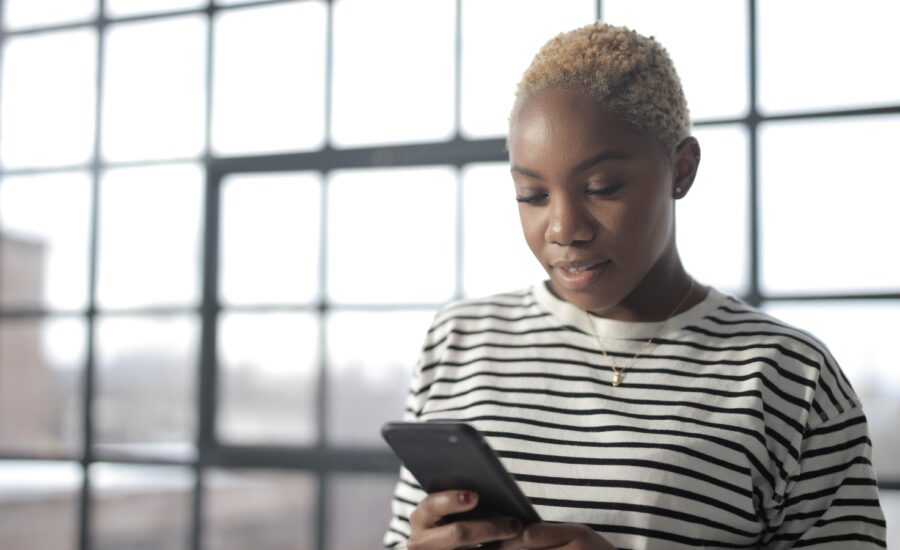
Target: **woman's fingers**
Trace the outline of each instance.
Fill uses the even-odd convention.
[[[615,550],[613,546],[589,527],[581,524],[558,524],[539,523],[528,526],[517,537],[504,541],[501,550],[518,550],[522,549],[533,550],[568,549],[575,550]]]
[[[458,521],[428,529],[411,538],[408,545],[409,550],[418,550],[472,548],[484,543],[512,538],[519,533],[521,526],[518,521],[510,518],[497,518],[493,519]]]
[[[498,518],[456,521],[448,523],[441,521],[447,516],[471,510],[477,505],[479,495],[470,491],[455,490],[433,493],[425,497],[416,507],[410,515],[410,521],[412,532],[408,545],[409,550],[444,550],[476,547],[484,543],[512,538],[520,532],[521,524],[512,518]]]
[[[470,510],[477,506],[478,495],[472,491],[453,490],[433,493],[426,496],[416,507],[409,516],[412,529],[429,529],[438,525],[442,518],[449,515]]]

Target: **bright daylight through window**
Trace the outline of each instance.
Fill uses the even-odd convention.
[[[894,160],[900,139],[899,3],[893,0],[687,0],[213,0],[1,0],[0,12],[0,547],[24,550],[149,548],[170,550],[355,550],[380,546],[399,464],[379,437],[380,424],[402,417],[410,376],[432,316],[448,301],[528,287],[544,275],[521,234],[505,148],[505,131],[517,80],[540,44],[560,32],[602,18],[656,37],[668,47],[683,82],[704,160],[690,196],[677,204],[680,255],[696,280],[738,295],[826,341],[865,404],[891,543],[900,545],[900,437],[900,365],[890,347],[900,321],[900,258],[890,237],[900,234],[900,173]]]

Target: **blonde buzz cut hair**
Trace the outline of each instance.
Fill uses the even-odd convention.
[[[690,135],[691,128],[688,108],[679,77],[666,50],[653,37],[645,37],[629,29],[597,22],[574,30],[560,34],[546,43],[535,56],[518,85],[514,105],[509,119],[510,127],[514,124],[517,115],[527,100],[542,90],[553,87],[561,87],[585,93],[599,103],[611,115],[634,126],[641,131],[655,136],[670,155],[680,142]]]

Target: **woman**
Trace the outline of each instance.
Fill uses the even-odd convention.
[[[471,423],[484,434],[546,522],[524,528],[508,518],[445,523],[442,517],[475,507],[478,495],[458,490],[425,495],[407,471],[401,471],[385,546],[425,550],[468,548],[497,540],[502,549],[721,548],[884,548],[885,525],[878,501],[865,418],[855,393],[825,347],[815,338],[693,279],[681,265],[675,239],[675,203],[689,192],[701,158],[699,142],[692,136],[681,84],[665,50],[653,40],[624,29],[598,23],[555,37],[538,53],[519,85],[508,137],[511,170],[523,228],[529,246],[550,277],[529,290],[451,305],[436,316],[415,373],[406,416],[413,420],[454,419]]]

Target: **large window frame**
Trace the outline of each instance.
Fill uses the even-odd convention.
[[[233,174],[314,171],[325,177],[336,169],[443,165],[457,168],[457,195],[462,194],[462,169],[472,163],[508,161],[504,138],[470,139],[460,134],[460,86],[461,0],[457,0],[456,55],[456,136],[443,142],[338,149],[330,146],[331,91],[334,0],[327,0],[325,147],[312,152],[226,157],[215,156],[209,153],[213,42],[213,18],[218,12],[287,2],[291,0],[271,0],[242,5],[219,6],[142,16],[108,19],[103,0],[99,0],[99,16],[88,22],[15,31],[0,31],[0,45],[9,37],[79,28],[95,28],[98,35],[94,155],[90,165],[47,169],[5,170],[0,176],[44,173],[87,168],[91,174],[93,199],[91,215],[88,306],[81,312],[57,312],[44,309],[0,309],[0,320],[81,317],[86,324],[86,360],[83,373],[83,453],[77,460],[84,473],[80,493],[78,549],[91,548],[91,483],[88,468],[98,462],[187,465],[196,471],[190,547],[196,550],[203,546],[205,472],[210,468],[269,468],[308,472],[318,480],[314,544],[319,549],[329,548],[326,512],[329,508],[328,477],[348,473],[395,474],[400,463],[385,449],[346,449],[327,446],[322,436],[310,447],[225,445],[215,435],[216,411],[218,319],[224,307],[219,300],[219,267],[220,205],[223,180]],[[199,315],[201,328],[197,375],[199,389],[196,402],[199,422],[196,437],[196,460],[120,459],[109,461],[94,452],[94,401],[96,369],[95,335],[98,316],[105,314],[96,303],[100,173],[110,167],[155,165],[159,162],[106,163],[100,157],[104,43],[102,37],[110,24],[201,13],[207,17],[206,152],[199,161],[205,169],[205,191],[202,236],[202,296],[198,308],[138,308],[114,313],[144,315],[172,313]],[[900,300],[900,292],[848,294],[769,295],[760,284],[759,125],[770,122],[899,114],[900,106],[807,112],[768,116],[758,111],[757,0],[748,0],[748,78],[749,110],[745,116],[697,121],[696,127],[739,125],[747,130],[749,167],[749,282],[744,299],[754,305],[782,301]],[[277,310],[313,312],[321,319],[320,349],[325,349],[327,335],[324,320],[328,313],[340,310],[373,310],[410,309],[411,305],[335,305],[325,298],[326,262],[320,260],[319,284],[321,300],[313,305],[281,308]],[[316,408],[318,434],[325,434],[327,419],[327,361],[323,352],[320,357]],[[321,255],[325,252],[328,190],[325,184],[321,204]],[[456,246],[456,298],[463,298],[461,245]],[[900,490],[900,479],[883,479],[878,483],[883,490]],[[0,460],[46,460],[46,457],[4,454]],[[462,242],[462,201],[456,214],[458,242]],[[595,2],[598,20],[602,15],[602,0]],[[441,304],[418,304],[411,307],[436,308]],[[241,306],[228,306],[228,310],[241,311]]]

